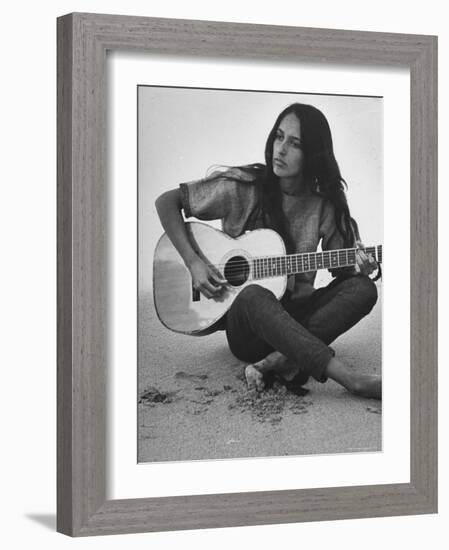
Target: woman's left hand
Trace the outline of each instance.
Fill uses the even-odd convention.
[[[358,250],[356,252],[356,259],[355,270],[360,274],[368,276],[378,269],[378,265],[376,261],[371,254],[365,252],[363,243],[357,241],[356,245]]]

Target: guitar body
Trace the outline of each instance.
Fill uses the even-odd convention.
[[[286,255],[285,246],[280,236],[274,231],[267,229],[258,229],[233,239],[221,231],[203,223],[195,222],[187,222],[186,227],[193,247],[206,263],[217,266],[218,270],[229,281],[229,287],[222,292],[219,298],[208,299],[203,295],[193,289],[191,276],[181,257],[165,233],[156,246],[153,268],[153,286],[154,302],[159,319],[166,327],[175,332],[193,335],[202,335],[229,310],[235,298],[247,285],[256,283],[272,291],[278,299],[282,297],[286,289],[287,275],[281,275],[264,279],[252,280],[252,258],[266,256]]]

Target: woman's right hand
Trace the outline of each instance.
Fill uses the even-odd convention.
[[[192,277],[192,282],[194,289],[199,291],[208,299],[219,297],[221,293],[227,284],[227,282],[218,271],[204,262],[201,258],[197,257],[188,267]]]
[[[186,229],[183,217],[181,212],[182,206],[181,194],[179,189],[173,189],[163,193],[156,201],[156,208],[162,224],[169,238],[183,259],[192,276],[192,282],[194,289],[200,291],[205,297],[219,299],[224,289],[228,284],[218,271],[201,259],[192,247]]]

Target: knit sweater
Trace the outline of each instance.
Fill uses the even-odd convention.
[[[183,209],[186,217],[194,217],[202,221],[221,219],[223,231],[230,236],[236,238],[246,231],[264,227],[259,200],[259,184],[253,175],[235,168],[221,174],[216,173],[206,178],[187,183],[180,184]],[[282,194],[282,207],[286,222],[286,228],[295,253],[312,252],[316,251],[320,241],[322,250],[332,250],[344,248],[344,239],[336,227],[333,205],[320,195],[310,192],[302,195],[292,195]],[[316,271],[296,275],[290,286],[293,299],[303,301],[313,293]]]

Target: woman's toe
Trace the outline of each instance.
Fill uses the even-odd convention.
[[[245,376],[249,391],[250,390],[254,389],[259,392],[263,391],[265,386],[263,376],[253,365],[248,365],[245,369]]]

